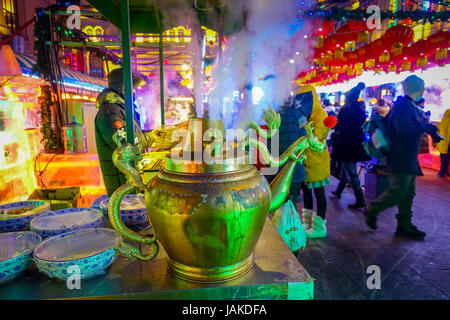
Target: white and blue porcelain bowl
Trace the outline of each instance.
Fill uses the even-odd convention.
[[[102,211],[91,208],[67,208],[69,209],[64,209],[52,211],[38,215],[37,217],[33,218],[30,224],[30,230],[40,234],[43,238],[73,231],[91,228],[96,228],[102,225]]]
[[[77,274],[83,279],[90,278],[105,273],[105,269],[115,260],[116,252],[116,247],[120,244],[121,238],[114,230],[105,228],[96,228],[92,229],[85,229],[57,235],[46,239],[34,250],[33,259],[39,270],[50,277],[65,280],[72,275]]]
[[[0,234],[0,285],[15,278],[29,266],[31,262],[31,255],[34,249],[42,240],[39,234],[28,231],[23,231],[19,232],[13,232]]]
[[[136,194],[134,195],[128,195],[123,198],[120,209],[121,218],[125,225],[148,225],[149,221],[147,215],[146,207],[145,202],[145,196],[142,194]],[[109,198],[104,200],[100,202],[101,211],[106,215],[108,215],[108,207],[110,199]]]
[[[40,200],[30,200],[28,201],[23,201],[4,204],[0,206],[0,232],[9,232],[18,231],[29,230],[29,225],[31,220],[35,217],[40,214],[45,213],[50,211],[50,203]],[[12,214],[11,212],[26,208],[29,209],[19,214]]]
[[[101,210],[100,203],[104,200],[109,198],[107,194],[103,194],[105,195],[102,195],[97,198],[91,203],[90,207],[96,209]]]

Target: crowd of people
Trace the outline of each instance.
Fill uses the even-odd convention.
[[[404,96],[399,96],[392,105],[380,98],[374,106],[369,119],[361,94],[367,86],[361,82],[346,93],[344,105],[340,108],[335,108],[328,99],[324,99],[321,104],[314,88],[310,86],[304,86],[297,93],[297,101],[286,106],[281,110],[280,145],[280,154],[299,137],[306,135],[305,126],[310,120],[314,125],[314,134],[323,140],[325,132],[322,122],[327,115],[333,115],[337,117],[338,122],[331,135],[327,149],[321,154],[311,151],[306,154],[307,158],[303,164],[296,167],[290,190],[289,199],[296,205],[299,201],[301,191],[303,195],[302,221],[308,238],[322,238],[327,236],[326,220],[327,200],[325,193],[325,186],[331,183],[329,176],[334,171],[339,180],[337,188],[331,193],[339,199],[349,183],[355,197],[355,202],[347,206],[352,209],[361,210],[365,216],[366,225],[372,229],[377,229],[377,217],[380,212],[396,205],[398,209],[396,235],[416,240],[424,239],[426,233],[418,229],[412,222],[412,208],[415,195],[415,181],[417,176],[423,175],[418,159],[419,153],[428,152],[428,135],[441,154],[441,166],[438,177],[449,176],[450,151],[449,147],[450,133],[450,109],[446,110],[444,117],[436,126],[430,122],[430,112],[425,112],[423,95],[425,87],[424,80],[412,74],[402,82]],[[379,166],[388,175],[389,187],[374,200],[367,204],[359,177],[358,163],[378,161]],[[370,137],[364,129],[366,122],[374,120],[382,121],[389,147],[382,155],[375,158],[364,146]],[[314,211],[313,193],[317,203]]]
[[[281,109],[281,126],[279,131],[280,155],[300,137],[307,135],[305,125],[312,121],[314,134],[322,141],[327,140],[329,130],[325,127],[324,120],[329,115],[337,116],[337,124],[330,138],[329,145],[331,152],[326,148],[321,154],[309,149],[305,150],[306,160],[296,166],[289,192],[289,199],[296,205],[299,201],[301,192],[303,201],[302,218],[307,237],[312,238],[321,238],[327,235],[326,219],[327,203],[325,186],[331,184],[330,173],[334,171],[339,180],[336,190],[331,191],[339,200],[347,185],[351,185],[356,201],[348,206],[352,209],[364,209],[367,225],[373,229],[377,228],[377,217],[380,212],[392,206],[398,206],[397,222],[397,235],[415,239],[422,239],[427,235],[412,224],[412,207],[415,194],[415,178],[423,174],[417,157],[420,152],[428,152],[428,134],[432,137],[433,143],[441,154],[441,166],[438,176],[442,178],[449,176],[450,148],[450,109],[446,110],[444,117],[436,126],[430,123],[430,114],[424,111],[424,81],[413,74],[403,81],[404,96],[398,97],[392,107],[381,98],[374,107],[370,121],[382,120],[390,146],[383,156],[377,158],[380,167],[384,167],[389,179],[389,187],[373,201],[367,205],[358,174],[358,163],[369,161],[373,157],[364,145],[367,140],[367,133],[363,128],[367,121],[366,107],[360,96],[366,86],[362,82],[347,92],[344,106],[338,110],[326,99],[321,103],[315,88],[309,85],[301,87],[293,103],[288,103]],[[125,176],[112,164],[112,155],[116,147],[112,137],[116,129],[114,123],[118,121],[125,125],[125,105],[123,95],[123,69],[117,69],[109,74],[109,86],[99,96],[97,100],[98,112],[95,119],[96,140],[101,170],[109,197],[121,185],[125,183]],[[158,137],[158,129],[151,132],[141,132],[135,120],[136,141],[140,141],[145,148],[152,145]],[[427,143],[426,148],[420,148],[423,143]]]

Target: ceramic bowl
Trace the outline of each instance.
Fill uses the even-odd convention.
[[[90,228],[95,228],[100,226],[102,221],[102,213],[98,210],[91,208],[67,208],[69,209],[64,209],[52,211],[39,215],[30,221],[30,229],[45,238],[63,233]]]
[[[145,202],[145,196],[142,194],[137,194],[135,195],[129,195],[125,196],[121,204],[121,209],[120,211],[122,220],[125,225],[148,225],[149,221],[147,215],[146,207]],[[110,199],[109,198],[104,200],[100,202],[101,211],[106,215],[108,215],[108,207]]]
[[[109,198],[107,194],[103,194],[105,195],[102,195],[97,198],[91,203],[90,207],[99,210],[101,210],[100,203],[104,200]]]
[[[19,232],[13,232],[0,234],[0,285],[15,278],[29,266],[31,262],[31,254],[34,249],[42,240],[41,235],[28,231],[23,231]]]
[[[78,274],[81,279],[87,279],[105,273],[105,269],[115,260],[116,251],[115,247],[119,245],[121,238],[114,230],[105,228],[94,228],[70,232],[51,237],[45,240],[34,250],[33,259],[39,270],[50,277],[65,280],[72,275]]]
[[[30,221],[35,217],[40,214],[44,213],[49,212],[50,208],[50,203],[40,200],[29,200],[27,201],[23,201],[4,204],[0,206],[0,232],[8,232],[28,230]],[[18,214],[7,213],[16,210],[25,209],[25,208],[29,209],[22,213]]]

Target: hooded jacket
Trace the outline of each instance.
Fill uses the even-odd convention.
[[[306,177],[305,182],[308,183],[320,182],[326,179],[330,176],[330,155],[327,147],[320,153],[319,153],[310,149],[306,149],[305,154],[307,157],[303,164],[306,172]],[[328,115],[321,105],[319,98],[314,87],[310,85],[302,86],[299,93],[305,93],[310,92],[312,95],[312,111],[307,121],[312,121],[314,127],[313,132],[321,141],[326,141],[328,133],[328,128],[326,128],[323,121]]]
[[[104,183],[109,197],[111,197],[115,190],[122,185],[126,183],[126,178],[115,166],[112,160],[112,155],[117,146],[113,140],[113,135],[117,130],[114,124],[118,120],[126,127],[125,106],[124,98],[118,93],[111,89],[106,89],[101,92],[97,98],[96,105],[98,109],[95,119],[95,133],[97,150],[99,161]],[[136,121],[135,122],[135,143],[143,140],[143,135]]]
[[[365,139],[362,127],[366,119],[366,115],[364,110],[360,108],[360,103],[355,101],[342,107],[337,117],[338,122],[335,128],[332,155],[333,159],[344,162],[361,162],[370,160],[370,158],[367,154],[363,146],[364,139]]]
[[[406,173],[420,176],[423,175],[418,161],[419,147],[421,136],[426,130],[424,123],[421,120],[419,112],[414,102],[409,96],[404,96],[399,102],[395,103],[391,111],[387,116],[387,124],[386,128],[391,140],[391,146],[387,156],[388,160],[388,164],[393,173]]]
[[[437,144],[437,148],[440,153],[444,154],[448,153],[448,151],[450,140],[450,109],[447,109],[444,114],[444,116],[442,120],[437,124],[438,130],[438,132],[444,139]]]

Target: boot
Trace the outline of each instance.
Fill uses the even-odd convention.
[[[371,229],[376,230],[377,228],[377,217],[373,215],[369,215],[369,209],[367,206],[364,211],[365,221],[366,223]]]
[[[413,225],[410,219],[403,218],[398,218],[397,214],[398,223],[395,235],[398,236],[408,238],[415,240],[422,240],[426,235],[426,233],[417,229],[417,227]]]
[[[309,209],[303,208],[302,211],[302,213],[303,227],[305,231],[309,230],[311,227],[311,219],[314,213],[314,211]]]
[[[356,202],[347,206],[350,208],[355,209],[363,208],[366,206],[364,196],[362,189],[356,189],[355,192]]]
[[[324,220],[319,216],[315,213],[312,218],[312,228],[307,231],[306,232],[306,237],[309,238],[323,238],[327,236],[326,220]]]
[[[333,193],[331,194],[334,194],[339,200],[341,197],[341,195],[344,190],[346,186],[346,184],[339,182],[339,183],[336,190],[331,192]]]

